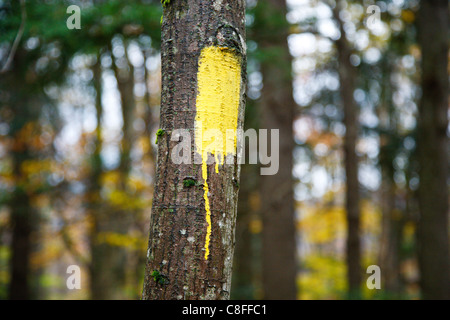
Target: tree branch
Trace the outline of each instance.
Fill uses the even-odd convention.
[[[18,32],[14,41],[9,55],[5,64],[1,70],[0,69],[0,74],[6,73],[10,68],[15,54],[24,32],[27,15],[26,12],[25,1],[27,0],[20,0],[21,10],[21,23]]]

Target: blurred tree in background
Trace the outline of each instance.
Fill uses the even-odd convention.
[[[3,292],[4,297],[25,299],[51,296],[58,292],[45,291],[43,287],[54,287],[60,280],[44,270],[59,269],[70,261],[80,264],[88,271],[90,294],[83,296],[98,299],[139,297],[146,246],[147,220],[143,211],[150,202],[153,153],[149,137],[157,124],[152,114],[159,103],[158,94],[149,94],[151,80],[155,93],[159,93],[157,67],[147,68],[149,59],[156,59],[160,36],[159,29],[161,11],[159,2],[87,1],[76,3],[82,7],[82,30],[69,30],[66,26],[66,8],[74,2],[55,2],[33,1],[26,3],[25,30],[10,69],[2,75],[2,122],[5,133],[2,142],[9,147],[2,160],[3,194],[2,203],[11,210],[4,236],[11,237],[11,251],[4,251],[3,260],[9,260],[11,273],[4,273],[2,288],[9,287],[9,293]],[[2,2],[2,56],[4,61],[20,23],[21,9],[17,1]],[[121,113],[111,116],[111,98],[103,94],[106,89],[116,85]],[[107,128],[110,121],[116,121],[115,128]],[[128,52],[132,52],[134,60],[128,57]],[[65,101],[62,106],[57,101]]]
[[[258,299],[344,299],[348,298],[383,299],[449,298],[448,207],[448,0],[372,0],[247,0],[248,91],[245,128],[278,128],[280,132],[280,171],[275,176],[260,176],[259,164],[242,164],[234,266],[231,298]],[[162,5],[158,0],[109,1],[91,0],[56,1],[32,0],[22,1],[0,0],[0,299],[136,299],[141,297],[155,175],[156,151],[155,134],[159,126],[159,109],[161,96],[160,55]],[[82,290],[68,290],[66,269],[73,263],[82,268]],[[368,290],[366,268],[373,264],[381,266],[382,290]],[[75,4],[81,7],[81,30],[66,28],[67,6]]]

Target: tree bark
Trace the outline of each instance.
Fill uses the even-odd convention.
[[[165,2],[162,29],[162,77],[161,128],[158,134],[157,168],[149,240],[148,258],[142,299],[229,299],[234,243],[234,234],[240,169],[237,163],[236,149],[228,150],[234,160],[234,165],[205,162],[221,156],[209,147],[217,146],[199,133],[199,125],[202,121],[203,130],[216,129],[225,137],[224,130],[242,128],[245,102],[245,0],[206,1],[202,0],[173,0]],[[176,164],[171,151],[183,141],[188,145],[187,156],[195,162]],[[191,138],[184,136],[181,142],[171,133],[178,129],[188,129]]]
[[[293,150],[294,146],[293,131],[294,110],[296,105],[293,98],[291,58],[287,41],[288,31],[289,26],[286,20],[287,9],[285,0],[266,0],[258,3],[259,8],[256,15],[255,22],[262,25],[258,32],[257,38],[264,56],[261,66],[264,86],[261,97],[261,103],[262,129],[279,129],[279,171],[273,175],[262,175],[260,179],[261,211],[263,224],[262,237],[262,278],[264,299],[274,299],[293,300],[297,298],[296,274],[296,240],[294,219],[295,219],[292,172],[293,164]]]
[[[358,108],[354,100],[353,95],[355,88],[355,82],[356,78],[355,69],[350,62],[351,50],[347,41],[343,24],[339,17],[339,9],[337,5],[333,10],[334,19],[338,23],[341,35],[339,39],[335,41],[338,55],[338,69],[340,84],[340,97],[344,114],[344,124],[346,129],[344,140],[344,156],[346,179],[346,202],[347,238],[346,255],[348,287],[349,298],[354,299],[358,299],[361,295],[360,290],[362,271],[361,267],[360,222],[358,166],[358,158],[356,152],[356,145],[358,134]]]
[[[418,228],[418,251],[422,294],[424,299],[450,299],[450,269],[449,246],[448,219],[449,208],[448,203],[448,188],[447,184],[448,174],[448,138],[446,134],[448,123],[447,117],[449,84],[448,77],[448,30],[449,26],[448,1],[444,0],[420,1],[418,24],[418,38],[422,53],[421,63],[422,73],[421,79],[422,95],[419,105],[418,124],[418,151],[420,184],[418,194],[420,217]]]

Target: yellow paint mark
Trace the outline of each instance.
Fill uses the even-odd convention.
[[[197,79],[198,83],[198,91],[196,103],[195,134],[195,144],[196,150],[202,157],[202,176],[204,180],[204,194],[207,228],[205,243],[205,261],[209,255],[209,245],[211,237],[211,219],[210,204],[208,196],[209,188],[207,181],[208,175],[207,165],[208,153],[215,157],[215,172],[219,173],[219,164],[223,165],[226,155],[236,155],[236,133],[240,98],[241,76],[241,63],[239,57],[234,53],[226,48],[214,47],[206,47],[201,52],[199,63]],[[227,134],[227,130],[233,130],[234,135]]]

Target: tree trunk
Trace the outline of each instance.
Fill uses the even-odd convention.
[[[419,252],[418,250],[421,279],[421,287],[424,299],[450,299],[450,267],[448,221],[448,189],[447,185],[448,173],[448,161],[447,157],[448,145],[446,133],[448,124],[447,114],[449,85],[448,76],[448,31],[449,25],[448,4],[447,0],[420,1],[420,7],[418,21],[419,41],[422,51],[421,67],[422,71],[421,85],[422,89],[422,96],[419,104],[418,127],[418,149],[420,185],[418,193],[420,216],[418,228]]]
[[[136,106],[134,92],[134,68],[129,60],[127,51],[128,47],[127,41],[123,39],[122,44],[124,48],[124,55],[122,58],[126,63],[125,68],[118,68],[117,64],[118,58],[113,58],[113,68],[117,82],[117,85],[120,96],[123,125],[122,126],[122,133],[120,159],[118,170],[119,176],[119,181],[118,190],[128,196],[130,195],[127,183],[132,164],[131,161],[131,151],[134,139],[133,124],[135,108]],[[122,208],[114,208],[110,215],[109,220],[113,232],[121,234],[128,234],[137,214],[132,210],[126,210]],[[117,269],[117,284],[123,289],[127,282],[126,267],[126,262],[132,260],[130,252],[124,247],[116,247],[114,252]]]
[[[360,290],[362,271],[361,267],[360,238],[360,220],[359,197],[358,166],[358,160],[356,152],[356,145],[358,134],[358,108],[353,98],[353,94],[355,89],[355,70],[350,61],[351,50],[345,36],[345,32],[342,21],[339,18],[339,9],[337,5],[333,10],[334,18],[339,25],[341,36],[336,42],[338,57],[338,68],[340,84],[340,96],[344,114],[344,123],[346,130],[344,140],[344,156],[346,179],[346,196],[347,242],[346,251],[347,273],[349,298],[354,299],[360,298]]]
[[[12,232],[11,258],[10,262],[11,270],[11,277],[9,289],[9,299],[14,300],[26,300],[31,298],[30,293],[30,280],[29,282],[30,268],[31,240],[31,222],[32,210],[28,195],[26,193],[21,187],[17,186],[11,202],[11,223],[13,227]],[[20,162],[15,164],[15,167],[20,166]]]
[[[237,163],[236,146],[230,146],[223,150],[227,129],[242,129],[245,101],[245,0],[206,1],[202,0],[182,0],[178,1],[165,1],[162,29],[162,83],[161,128],[158,133],[158,159],[149,240],[148,258],[142,299],[229,299],[234,246],[234,234],[240,169]],[[184,163],[178,164],[177,148],[184,144]],[[234,160],[234,164],[223,164],[225,153]],[[208,129],[216,129],[212,143],[206,133]],[[221,134],[223,138],[222,144],[218,139]],[[178,129],[190,129],[181,133]]]
[[[381,188],[382,230],[380,248],[380,266],[383,275],[382,280],[382,288],[387,296],[397,299],[400,297],[401,289],[400,264],[400,256],[403,222],[404,220],[400,211],[395,208],[395,186],[391,175],[387,171],[385,167],[381,168],[382,179]]]
[[[260,216],[260,196],[258,187],[260,184],[260,169],[258,165],[248,163],[241,166],[241,181],[245,181],[240,187],[239,194],[237,220],[236,223],[236,244],[233,269],[233,277],[231,295],[231,299],[236,300],[250,300],[258,298],[258,294],[261,275],[260,260],[260,243],[261,231],[251,227],[252,221]],[[255,129],[259,129],[259,110],[257,102],[247,99],[245,111],[245,130],[250,128]],[[248,157],[251,148],[246,148],[245,155]]]
[[[113,58],[113,68],[117,83],[118,90],[120,94],[121,107],[123,124],[122,129],[123,135],[121,141],[121,149],[119,169],[122,189],[125,189],[126,180],[131,167],[131,160],[130,155],[133,139],[133,131],[132,122],[135,109],[134,88],[134,68],[128,59],[127,48],[127,42],[123,40],[122,44],[124,48],[124,56],[122,57],[127,63],[125,68],[119,69],[117,65],[119,59]]]
[[[102,133],[101,120],[103,115],[102,102],[102,71],[100,57],[98,54],[96,63],[93,67],[93,85],[96,92],[96,98],[95,102],[97,123],[95,139],[95,147],[94,152],[91,156],[91,171],[88,183],[87,196],[86,200],[88,207],[87,211],[92,223],[90,234],[90,240],[91,262],[89,267],[90,273],[90,292],[92,300],[102,300],[113,299],[113,293],[115,285],[111,258],[113,248],[107,244],[99,241],[99,234],[105,231],[104,228],[106,217],[105,211],[102,206],[101,195],[101,185],[102,163],[101,153],[102,145]]]
[[[24,75],[26,71],[22,67],[26,65],[23,50],[18,50],[13,64],[15,67],[0,78],[2,88],[11,93],[2,106],[11,110],[12,116],[9,134],[12,140],[11,154],[15,186],[8,204],[10,208],[10,218],[12,229],[12,236],[10,266],[9,299],[17,299],[24,300],[32,298],[30,260],[32,250],[31,233],[38,223],[37,213],[33,209],[30,198],[35,194],[35,190],[30,185],[28,173],[23,170],[26,162],[35,160],[35,155],[30,148],[31,143],[29,140],[32,135],[33,126],[39,115],[40,109],[39,102],[28,99],[29,91],[33,86],[29,83],[23,84]]]
[[[250,231],[250,221],[252,217],[251,209],[249,207],[249,193],[242,189],[245,186],[241,186],[239,195],[238,210],[236,228],[236,245],[234,258],[233,275],[231,298],[236,300],[247,299],[254,299],[253,276],[254,275],[252,266],[253,262],[252,241],[252,235]],[[243,166],[241,177],[243,181],[246,181],[245,166]]]
[[[400,254],[402,242],[402,232],[405,219],[405,214],[396,208],[396,188],[394,180],[394,160],[398,152],[398,137],[396,140],[397,126],[397,118],[392,99],[395,84],[391,82],[392,72],[395,68],[394,62],[396,57],[387,53],[381,62],[382,74],[381,104],[377,110],[379,120],[380,136],[380,144],[379,161],[382,181],[381,179],[380,193],[382,217],[380,242],[379,263],[383,275],[382,280],[382,290],[390,297],[397,299],[400,297],[402,288],[400,268],[401,259]]]
[[[261,33],[257,37],[262,51],[265,56],[261,64],[264,85],[261,98],[262,129],[279,129],[279,171],[273,175],[262,175],[260,180],[261,204],[261,209],[263,225],[262,236],[262,278],[264,299],[275,299],[292,300],[297,298],[296,277],[296,241],[294,220],[295,216],[294,207],[292,170],[293,166],[293,126],[295,103],[293,97],[291,57],[289,51],[287,40],[289,26],[286,20],[287,9],[285,0],[268,0],[258,3],[259,8],[255,20],[263,26]]]

